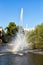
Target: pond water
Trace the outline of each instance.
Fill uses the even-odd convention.
[[[17,54],[8,53],[4,53],[6,54],[0,55],[0,65],[43,65],[43,55],[41,55],[29,53],[22,55],[21,56]]]

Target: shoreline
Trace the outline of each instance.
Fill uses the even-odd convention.
[[[28,50],[28,53],[38,54],[43,55],[43,51],[38,49],[33,49],[35,50],[30,49],[32,50]]]
[[[38,54],[43,55],[43,51],[38,49],[27,49],[29,50],[21,51],[17,52],[17,54],[21,53],[25,54],[29,53]],[[13,55],[13,52],[9,51],[0,51],[0,56],[1,54],[12,53]],[[15,54],[15,53],[14,52],[14,54]]]

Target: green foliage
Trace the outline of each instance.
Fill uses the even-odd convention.
[[[34,30],[30,31],[28,34],[28,40],[29,42],[34,44],[34,48],[39,48],[43,47],[43,24],[39,25],[37,25]]]
[[[7,41],[12,40],[10,39],[14,36],[15,38],[17,31],[18,33],[18,29],[15,23],[14,22],[10,22],[8,26],[5,28],[6,32],[5,36]]]
[[[17,27],[15,23],[14,22],[10,22],[9,25],[4,29],[8,31],[6,31],[7,36],[11,36],[16,35],[17,29]]]

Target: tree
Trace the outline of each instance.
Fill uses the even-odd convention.
[[[39,48],[43,47],[43,23],[41,24],[36,26],[35,31],[36,31],[37,39],[36,40],[39,47]]]
[[[43,48],[43,23],[41,24],[36,26],[34,30],[30,31],[30,33],[28,33],[28,41],[33,44],[34,44],[34,47],[37,48]]]
[[[10,22],[8,26],[5,28],[6,32],[6,37],[8,38],[14,36],[16,36],[16,34],[18,30],[16,24],[14,22]]]

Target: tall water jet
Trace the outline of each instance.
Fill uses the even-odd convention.
[[[21,8],[20,19],[20,24],[21,22],[20,26],[22,24],[23,20],[23,8]]]
[[[20,19],[19,26],[23,26],[22,25],[23,23],[23,8],[21,8],[20,15]],[[19,31],[21,31],[21,28],[19,27]]]
[[[12,51],[15,52],[23,50],[28,48],[28,44],[26,40],[26,37],[25,36],[27,35],[23,34],[21,27],[19,27],[19,29],[16,37],[14,42],[15,46],[14,44]],[[20,22],[21,24],[20,25],[23,23],[23,8],[21,8],[20,18]]]

